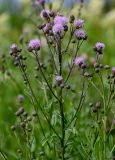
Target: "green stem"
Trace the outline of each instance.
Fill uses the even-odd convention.
[[[65,156],[64,158],[65,152],[65,147],[64,143],[65,139],[65,129],[64,118],[65,120],[64,115],[64,109],[62,99],[62,91],[63,91],[61,87],[60,91],[59,96],[60,94],[60,100],[59,104],[60,108],[61,120],[62,134],[61,141],[62,155],[62,160],[65,160]],[[61,45],[61,37],[59,40],[59,43],[57,43],[58,48],[59,60],[59,69],[60,67],[59,73],[61,77],[62,73],[62,60]]]

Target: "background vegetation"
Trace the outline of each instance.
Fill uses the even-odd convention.
[[[36,7],[32,6],[32,2],[25,0],[16,5],[13,4],[13,0],[10,6],[5,3],[4,5],[0,4],[0,64],[0,149],[9,155],[9,160],[16,160],[17,146],[17,140],[10,129],[11,125],[15,124],[16,118],[14,114],[18,107],[17,95],[22,94],[25,96],[24,106],[27,111],[32,115],[32,107],[29,101],[28,95],[24,83],[23,85],[23,80],[18,69],[14,65],[12,59],[10,59],[9,50],[11,43],[16,42],[20,47],[24,47],[26,43],[27,44],[29,39],[30,39],[37,34],[37,28],[35,29],[36,18],[39,25],[39,17],[40,9]],[[112,7],[108,8],[104,5],[104,0],[93,0],[84,5],[82,12],[82,18],[85,19],[85,29],[89,38],[85,44],[80,51],[83,54],[89,57],[90,55],[90,60],[93,61],[94,55],[93,50],[92,52],[92,47],[97,41],[101,41],[105,43],[106,47],[103,60],[104,63],[114,67],[115,63],[115,59],[114,57],[115,51],[115,14],[114,1]],[[89,117],[89,120],[87,116],[89,113],[89,104],[86,105],[83,114],[80,118],[80,126],[93,126],[93,121],[92,124]],[[74,6],[72,5],[67,8],[63,6],[61,9],[64,15],[74,14],[77,18],[79,6],[79,3],[76,3]],[[26,50],[24,55],[29,57],[27,61],[29,68],[30,77],[34,76],[37,73],[30,68],[35,67],[33,63],[28,60],[31,55],[27,55]],[[39,94],[40,87],[36,81],[36,87],[35,89],[40,98],[44,95],[41,91]],[[112,143],[115,143],[115,129],[113,129],[112,135],[111,139]],[[59,5],[57,1],[53,2],[53,9],[54,7],[56,11],[56,9]],[[113,121],[114,116],[113,114],[109,116],[108,123]],[[92,100],[92,94],[94,97],[96,93],[91,92],[90,97]],[[86,132],[84,127],[82,128],[82,132]],[[8,73],[12,73],[10,77]],[[0,155],[0,160],[3,158]],[[36,138],[37,136],[37,130],[36,132]],[[52,5],[50,3],[50,8]],[[81,139],[86,139],[82,137]],[[39,142],[39,139],[36,140]]]

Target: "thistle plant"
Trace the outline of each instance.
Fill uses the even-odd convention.
[[[12,44],[10,48],[10,54],[13,58],[14,64],[18,67],[23,78],[26,90],[25,94],[29,96],[29,101],[32,107],[29,111],[29,115],[25,110],[25,106],[21,105],[26,101],[22,95],[18,95],[19,107],[15,115],[17,118],[16,125],[13,125],[11,128],[19,142],[18,147],[19,147],[17,157],[20,159],[53,159],[51,160],[58,159],[67,160],[82,159],[86,160],[99,159],[104,160],[113,158],[115,154],[115,141],[112,135],[112,131],[114,131],[114,112],[115,88],[115,67],[112,68],[108,65],[104,65],[102,61],[104,54],[106,54],[105,49],[106,45],[101,42],[96,42],[92,48],[91,52],[95,59],[91,61],[90,56],[82,54],[80,50],[86,43],[88,37],[86,33],[85,26],[86,21],[80,18],[75,18],[73,14],[68,18],[63,15],[59,12],[45,9],[45,1],[36,0],[36,5],[42,5],[43,9],[40,14],[41,24],[36,26],[35,30],[37,30],[34,38],[30,39],[26,45],[24,44],[25,48],[20,47],[16,44]],[[32,73],[36,73],[35,77]],[[30,113],[33,109],[34,113]],[[26,51],[26,58],[25,55],[25,49]],[[23,144],[20,144],[21,140]]]

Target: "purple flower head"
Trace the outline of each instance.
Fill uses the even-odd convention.
[[[63,79],[63,77],[59,75],[57,75],[56,78],[56,82],[59,84],[61,84]]]
[[[12,52],[13,53],[17,53],[18,51],[17,45],[16,44],[12,44],[10,47],[10,48]]]
[[[83,28],[84,24],[84,20],[80,19],[76,20],[76,28],[78,29]]]
[[[76,36],[78,40],[84,39],[85,40],[86,39],[86,35],[84,31],[85,30],[80,29],[76,31]]]
[[[45,0],[35,0],[35,4],[38,5],[43,5],[45,2]]]
[[[115,67],[113,67],[112,70],[113,75],[115,75]]]
[[[105,44],[100,42],[97,42],[95,45],[94,50],[95,48],[95,51],[102,53],[103,49],[105,48]]]
[[[56,35],[62,33],[64,31],[64,27],[60,24],[55,24],[52,29],[54,35]]]
[[[54,20],[54,24],[59,24],[63,26],[66,26],[68,22],[68,19],[66,17],[57,15]]]
[[[30,40],[30,41],[28,45],[28,49],[30,52],[34,50],[39,50],[41,46],[41,43],[39,39],[34,39]]]
[[[22,95],[18,95],[17,99],[18,99],[19,102],[23,102],[24,100],[24,96]]]
[[[86,60],[82,57],[76,57],[75,61],[75,65],[79,66],[77,65],[81,66],[84,62]]]
[[[48,10],[42,10],[40,14],[41,18],[46,18],[50,17],[50,11]]]

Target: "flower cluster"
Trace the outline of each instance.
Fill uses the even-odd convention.
[[[111,66],[107,65],[100,64],[101,57],[105,47],[105,43],[97,42],[94,46],[94,50],[96,53],[93,64],[88,61],[88,56],[85,54],[80,55],[79,52],[83,43],[87,38],[84,28],[84,20],[80,19],[75,20],[75,18],[72,14],[68,20],[65,16],[59,14],[52,11],[46,10],[44,6],[40,15],[43,21],[38,27],[42,34],[39,34],[41,39],[45,40],[47,45],[47,49],[43,49],[43,53],[46,51],[50,56],[45,56],[45,61],[43,54],[36,54],[40,49],[42,45],[40,39],[31,39],[28,44],[28,51],[32,53],[34,57],[36,67],[34,71],[35,75],[30,77],[28,74],[28,66],[23,55],[18,48],[16,44],[12,44],[10,48],[11,52],[15,61],[15,65],[19,67],[23,77],[24,83],[29,89],[28,96],[30,96],[30,99],[35,111],[32,116],[28,114],[25,110],[22,103],[26,100],[22,94],[18,95],[17,100],[19,104],[19,108],[15,114],[19,120],[19,127],[26,133],[27,137],[26,139],[34,139],[29,137],[32,130],[32,136],[34,136],[34,133],[29,122],[33,120],[34,117],[36,117],[39,124],[39,131],[41,131],[40,138],[45,140],[47,144],[42,148],[40,150],[44,148],[44,156],[46,151],[45,146],[47,145],[50,148],[48,149],[53,151],[53,147],[52,142],[55,141],[55,148],[54,153],[58,156],[52,159],[61,159],[59,158],[65,159],[68,150],[71,158],[74,153],[76,154],[76,149],[74,144],[71,153],[69,144],[73,141],[75,137],[73,133],[69,131],[72,127],[76,128],[76,119],[82,116],[75,116],[81,112],[84,105],[85,107],[89,99],[93,100],[93,96],[89,98],[89,89],[91,89],[91,93],[94,86],[95,95],[94,99],[95,101],[96,97],[101,97],[94,104],[90,104],[93,114],[98,113],[94,119],[96,119],[96,129],[101,128],[97,126],[100,119],[101,121],[101,115],[99,112],[103,109],[105,113],[109,111],[109,105],[111,109],[111,102],[114,95],[115,71],[115,66],[110,71],[110,75],[108,72]],[[107,104],[104,102],[106,98],[105,95],[105,80],[103,81],[102,73],[104,69],[107,70],[107,80],[110,85]],[[38,87],[33,86],[37,84],[43,85],[38,88],[45,89],[45,96],[47,92],[46,100],[39,99],[43,96],[39,91],[37,96]],[[41,5],[46,2],[43,0],[36,0],[36,4]],[[72,80],[72,73],[74,74],[76,71],[77,67],[77,79],[75,76]],[[47,127],[48,124],[52,131],[48,132]],[[94,143],[97,136],[94,131]],[[12,130],[15,131],[15,126],[12,126]],[[31,153],[31,144],[29,150]],[[33,80],[37,80],[35,84]],[[77,97],[77,101],[73,101]],[[50,156],[46,156],[46,158],[42,158],[45,159]],[[46,136],[52,134],[52,135],[47,137]],[[75,84],[73,83],[75,78]],[[52,81],[55,81],[53,85]],[[105,146],[105,139],[104,141],[103,141]],[[90,147],[89,150],[87,153],[90,152]],[[102,127],[105,129],[106,126]],[[42,147],[41,143],[39,146]],[[105,120],[102,118],[103,122]],[[104,135],[105,137],[106,129]],[[51,139],[54,137],[56,139]],[[47,51],[49,48],[49,52]],[[55,117],[58,116],[59,118]]]
[[[66,26],[67,26],[68,20],[66,17],[57,15],[54,20],[54,25],[52,29],[54,35],[60,34],[63,33],[65,25]]]
[[[80,39],[86,40],[87,38],[87,36],[84,30],[83,31],[84,24],[84,20],[80,19],[76,20],[76,23],[75,23],[77,31],[76,32],[76,36],[78,40],[82,40]]]

